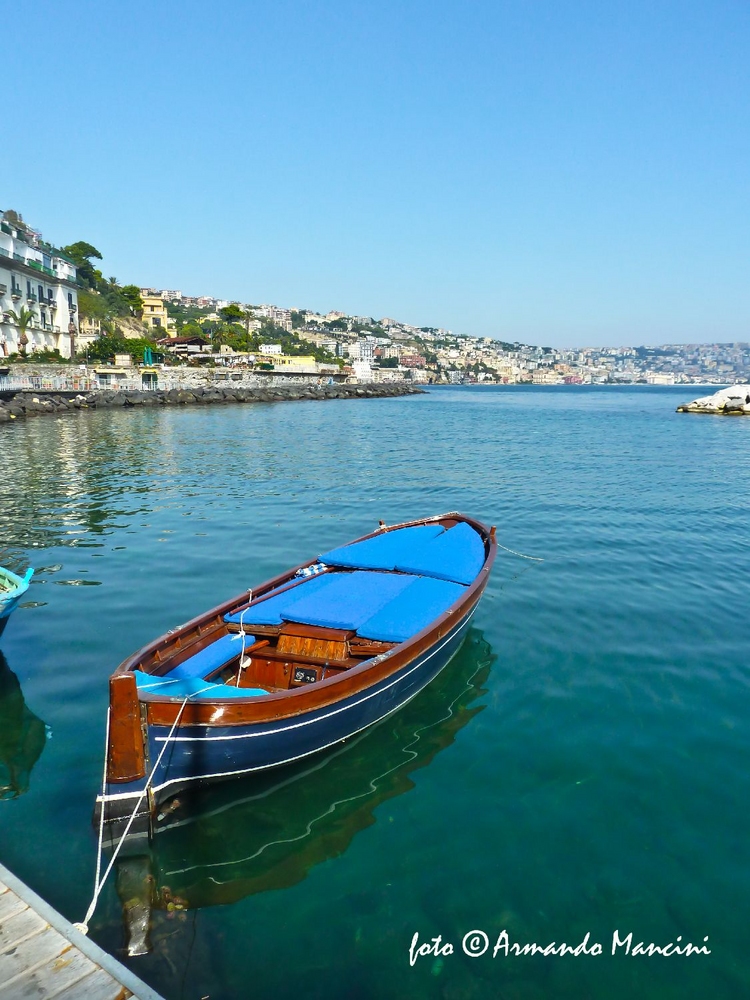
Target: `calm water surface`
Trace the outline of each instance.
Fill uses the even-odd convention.
[[[282,775],[220,787],[175,806],[149,852],[128,861],[108,886],[92,923],[92,936],[114,953],[122,948],[121,905],[147,871],[158,889],[150,955],[128,963],[169,1000],[302,997],[422,998],[735,998],[750,995],[750,954],[745,937],[750,863],[746,805],[750,796],[748,557],[750,553],[750,421],[676,414],[689,388],[441,388],[418,398],[73,414],[30,421],[0,430],[0,564],[38,569],[28,600],[3,635],[0,687],[0,859],[69,918],[81,920],[91,899],[95,854],[89,815],[101,775],[108,674],[130,651],[208,607],[300,561],[388,522],[456,509],[498,525],[499,541],[542,562],[501,552],[466,645],[438,680],[402,712],[335,752]],[[600,957],[490,957],[496,937],[505,929],[511,942],[600,942]],[[613,931],[645,943],[708,942],[708,956],[610,956]],[[408,962],[413,933],[453,943],[454,954]],[[465,956],[460,941],[472,928],[486,932],[491,946],[481,958]]]

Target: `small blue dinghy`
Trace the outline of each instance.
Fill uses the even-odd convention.
[[[29,568],[24,576],[20,577],[8,569],[0,567],[0,635],[2,635],[9,618],[28,589],[34,570]]]

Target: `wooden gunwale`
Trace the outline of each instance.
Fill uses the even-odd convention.
[[[477,520],[452,512],[445,515],[405,522],[372,532],[354,541],[362,541],[395,529],[451,520],[455,523],[466,522],[478,532],[486,545],[485,563],[474,581],[451,607],[425,629],[382,655],[380,661],[366,660],[340,673],[312,684],[242,701],[220,697],[184,704],[179,727],[195,725],[234,726],[285,719],[334,704],[385,679],[431,648],[459,622],[478,602],[486,586],[497,550],[494,532]],[[201,637],[214,637],[227,631],[222,616],[245,604],[247,591],[181,626],[179,636],[182,640]],[[146,706],[147,724],[170,727],[175,721],[183,700],[139,691],[139,701]],[[175,642],[175,633],[167,633],[124,661],[115,671],[115,675],[128,672],[155,658],[158,653]],[[299,570],[315,563],[314,559],[293,568],[252,590],[262,594],[288,580]]]

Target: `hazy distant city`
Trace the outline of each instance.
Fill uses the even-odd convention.
[[[652,347],[632,346],[613,348],[588,347],[564,349],[505,342],[494,338],[457,334],[443,328],[413,326],[390,317],[350,316],[336,310],[323,315],[309,310],[245,304],[240,307],[251,316],[250,327],[268,329],[269,322],[343,361],[361,381],[409,380],[457,383],[480,382],[551,384],[632,383],[661,384],[728,383],[750,380],[750,343],[677,344]],[[212,297],[184,295],[178,290],[142,288],[143,296],[159,296],[173,315],[195,310],[198,324],[206,328],[220,319],[220,311],[233,303]],[[177,340],[184,324],[178,321],[170,324],[169,333]]]

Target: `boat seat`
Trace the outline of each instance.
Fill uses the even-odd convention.
[[[276,626],[283,624],[282,610],[290,603],[297,600],[302,594],[309,595],[316,593],[327,586],[334,578],[334,574],[321,574],[304,579],[296,585],[252,604],[245,609],[243,614],[242,610],[234,613],[225,615],[224,621],[231,624],[239,624],[241,617],[243,626],[263,625]]]
[[[242,649],[242,636],[238,633],[223,636],[168,671],[164,677],[177,680],[204,679],[217,671],[234,658],[239,656]],[[245,633],[245,650],[255,642],[255,637]]]
[[[424,546],[405,555],[397,561],[396,569],[401,572],[467,585],[471,584],[480,572],[485,560],[485,547],[481,536],[467,523],[461,522],[430,541]]]
[[[289,602],[282,610],[283,617],[288,621],[335,629],[356,630],[376,612],[411,584],[415,578],[406,575],[368,571],[356,571],[328,575],[328,586],[312,593],[305,587],[297,599]]]
[[[137,669],[133,671],[139,692],[166,696],[178,699],[190,698],[191,700],[199,698],[232,697],[258,697],[267,695],[271,692],[261,688],[236,687],[204,680],[198,677],[180,678],[171,676],[161,677],[145,673]]]
[[[371,538],[332,550],[320,556],[320,561],[328,565],[355,569],[395,571],[467,585],[473,582],[485,562],[485,545],[479,533],[464,521],[446,529],[440,524],[415,526],[382,533]]]
[[[413,558],[432,540],[446,531],[442,524],[432,524],[414,526],[383,532],[368,539],[334,549],[320,556],[320,561],[328,565],[356,569],[386,570],[394,571],[399,562]]]
[[[290,622],[356,632],[358,627],[414,580],[411,576],[371,571],[355,571],[324,574],[310,578],[298,586],[249,607],[244,614],[244,624],[251,628],[255,625],[279,625]],[[240,616],[239,612],[224,617],[229,624],[238,624]]]
[[[403,642],[427,626],[462,596],[466,588],[462,585],[452,582],[424,577],[401,577],[410,581],[408,586],[359,626],[357,634],[363,638],[385,642]]]

